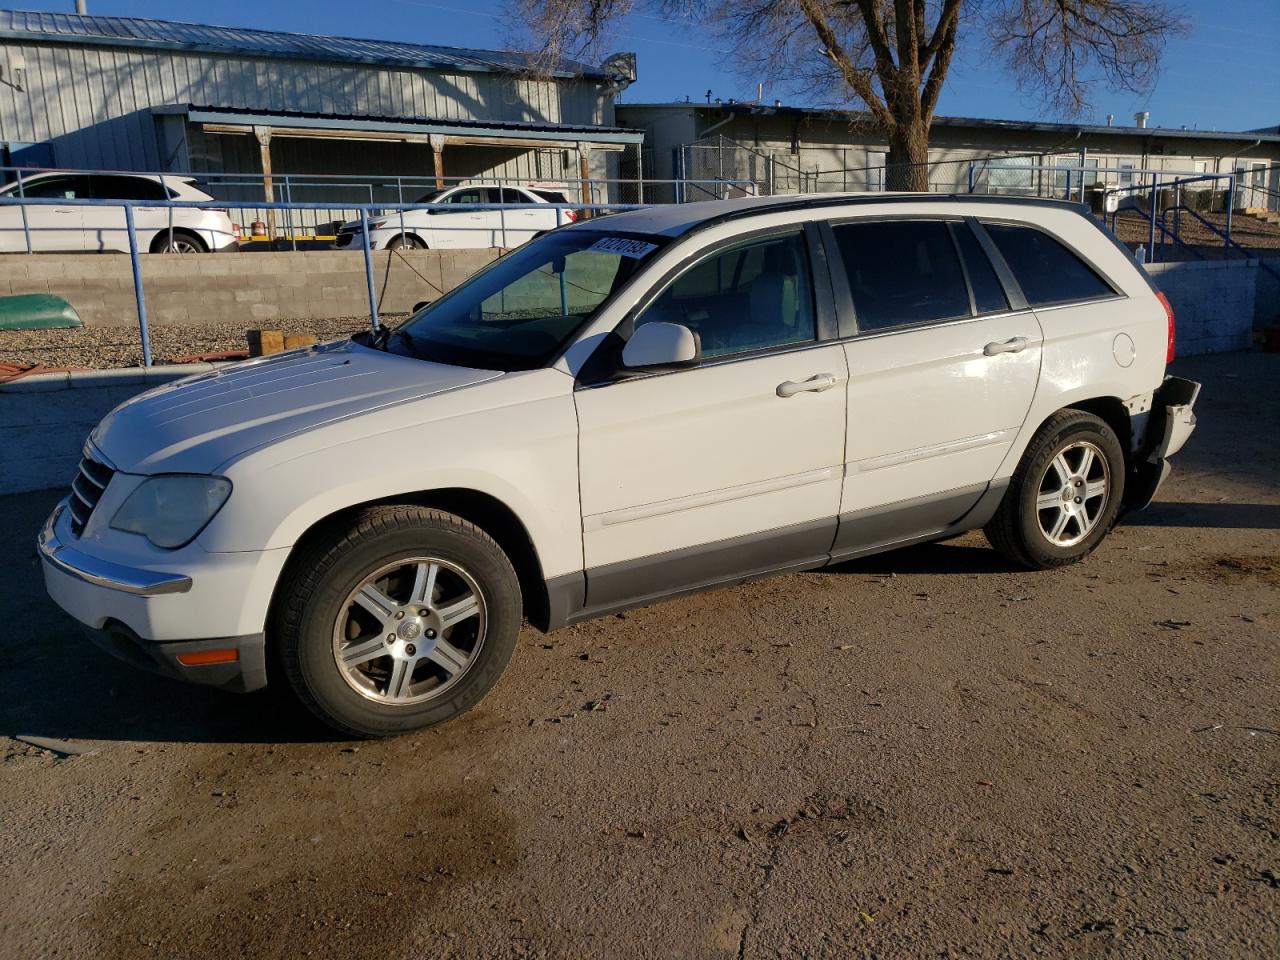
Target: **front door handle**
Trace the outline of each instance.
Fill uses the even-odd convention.
[[[829,373],[821,373],[803,381],[785,381],[776,388],[776,395],[781,398],[788,398],[803,392],[822,392],[836,385],[838,377]]]
[[[1029,341],[1027,337],[1016,336],[1004,341],[995,341],[986,344],[983,351],[985,356],[989,357],[1004,353],[1017,353],[1025,349]]]

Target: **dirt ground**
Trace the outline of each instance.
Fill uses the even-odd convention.
[[[1204,381],[1199,427],[1155,506],[1120,527],[1088,562],[1052,573],[1013,572],[976,536],[675,601],[544,636],[527,629],[508,674],[480,707],[446,727],[381,743],[335,741],[267,695],[237,698],[137,673],[91,648],[44,596],[30,543],[56,492],[0,499],[0,608],[8,625],[0,641],[0,863],[0,956],[128,958],[321,957],[1277,957],[1280,935],[1280,356],[1238,354],[1179,362],[1178,371]],[[11,738],[21,735],[66,738],[91,752],[64,757]]]

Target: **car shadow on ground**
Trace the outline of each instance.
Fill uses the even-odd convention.
[[[1017,572],[1021,569],[1009,562],[983,541],[960,543],[951,541],[938,541],[898,549],[861,558],[852,559],[821,568],[816,572],[849,575],[886,576],[891,573],[904,574],[989,574]]]
[[[1280,529],[1280,504],[1237,503],[1227,502],[1156,502],[1145,510],[1125,518],[1124,523],[1135,526],[1159,526],[1197,528],[1259,529]]]
[[[891,573],[906,574],[997,574],[1023,572],[1023,568],[1009,562],[982,540],[959,542],[948,540],[907,547],[831,565],[814,572],[850,575],[885,576]],[[1280,504],[1212,502],[1156,502],[1143,511],[1129,514],[1120,521],[1122,526],[1156,526],[1190,528],[1251,529],[1280,529]]]
[[[34,550],[36,531],[61,494],[56,491],[0,497],[0,569],[0,607],[6,628],[0,632],[0,737],[26,735],[71,740],[185,742],[310,742],[336,739],[287,697],[268,694],[239,695],[182,683],[142,671],[121,662],[95,647],[77,624],[48,598]]]
[[[63,632],[68,639],[50,644],[48,652],[35,658],[6,656],[0,666],[0,735],[12,737],[33,736],[80,741],[112,741],[242,743],[286,743],[331,741],[339,739],[285,696],[264,692],[244,696],[182,683],[134,669],[98,650],[69,622]]]

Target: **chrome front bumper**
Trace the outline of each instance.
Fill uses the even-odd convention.
[[[60,541],[55,532],[55,525],[66,505],[60,503],[52,513],[37,538],[37,548],[41,557],[56,569],[89,584],[141,596],[152,596],[188,592],[191,588],[193,580],[188,576],[138,569],[92,557]]]

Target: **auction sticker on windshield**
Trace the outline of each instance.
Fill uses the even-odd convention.
[[[589,249],[595,251],[617,254],[627,258],[640,259],[656,248],[656,244],[634,239],[619,237],[605,237],[595,242]]]

